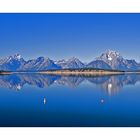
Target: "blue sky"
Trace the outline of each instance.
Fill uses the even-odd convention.
[[[34,58],[41,56],[45,56],[55,60],[64,58],[65,59],[75,56],[82,60],[82,61],[87,62],[92,60],[103,52],[109,49],[119,51],[124,57],[129,59],[133,58],[140,62],[140,14],[0,14],[0,57],[3,57],[17,53],[20,53],[25,59]]]

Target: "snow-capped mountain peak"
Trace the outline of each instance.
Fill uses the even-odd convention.
[[[106,53],[110,55],[119,56],[120,56],[120,53],[116,51],[112,50],[108,50]]]
[[[22,58],[20,54],[15,54],[14,57],[15,59],[20,60]]]
[[[53,60],[50,59],[46,57],[47,58],[43,57],[38,57],[37,59],[33,59],[28,61],[23,65],[20,66],[18,70],[23,71],[38,71],[42,70],[55,69],[60,69],[60,66],[56,65]]]
[[[21,57],[19,54],[15,54],[17,55],[7,57],[2,59],[0,59],[0,70],[16,71],[19,67],[25,63],[24,59],[22,58]]]
[[[96,58],[98,60],[111,61],[115,59],[122,59],[122,56],[120,55],[121,54],[115,51],[109,50],[106,52],[101,54],[101,56]]]
[[[71,57],[71,58],[67,60],[69,61],[77,61],[78,60],[79,62],[79,59],[75,57]]]
[[[56,61],[56,64],[60,65],[61,67],[65,69],[66,68],[82,68],[86,66],[78,59],[79,58],[73,57],[67,60],[61,59],[63,60]]]
[[[125,70],[132,70],[136,69],[135,70],[140,68],[140,66],[137,62],[133,60],[132,62],[132,60],[128,60],[122,57],[119,52],[110,50],[106,51],[108,52],[103,53],[98,57],[95,59],[98,60],[103,61],[109,65],[112,69]]]

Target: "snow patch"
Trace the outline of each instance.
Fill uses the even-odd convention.
[[[17,59],[21,59],[21,55],[17,55]]]
[[[17,90],[20,90],[22,88],[20,87],[22,86],[18,85],[16,86]]]
[[[110,61],[113,59],[109,56],[108,59]]]
[[[21,59],[21,55],[19,54],[17,54],[13,57],[16,59],[20,60]]]

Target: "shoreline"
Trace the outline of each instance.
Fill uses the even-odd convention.
[[[98,75],[96,76],[100,75],[98,76],[107,75],[112,75],[127,74],[140,74],[140,71],[117,71],[103,70],[92,70],[90,71],[86,70],[82,71],[74,70],[76,71],[64,70],[58,70],[54,71],[42,71],[38,73],[42,74],[55,75],[67,75],[65,76],[72,75],[85,75],[94,76]]]
[[[0,75],[8,75],[12,74],[12,72],[0,72]]]
[[[42,74],[57,75],[92,75],[90,76],[99,75],[112,75],[125,74],[125,72],[115,71],[117,72],[111,71],[73,71],[63,70],[61,71],[43,71],[38,73]]]
[[[64,70],[49,70],[51,71],[46,71],[30,72],[19,72],[21,71],[17,72],[19,71],[15,72],[5,72],[7,71],[3,72],[0,72],[0,75],[4,75],[17,74],[26,74],[24,73],[28,74],[32,73],[33,74],[41,74],[56,75],[67,75],[65,76],[72,75],[76,75],[74,76],[83,75],[92,76],[96,75],[94,76],[99,75],[99,76],[106,75],[112,75],[127,74],[140,74],[140,71],[115,71],[99,70],[93,70],[89,71],[85,70],[86,71],[82,71],[74,70],[76,71]]]

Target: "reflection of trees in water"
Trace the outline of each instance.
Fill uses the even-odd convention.
[[[82,76],[60,76],[37,74],[12,74],[14,75],[10,75],[0,76],[0,86],[3,87],[7,87],[5,88],[20,90],[26,84],[39,87],[40,88],[48,87],[52,85],[52,84],[61,85],[72,87],[78,87],[81,83],[85,81],[85,80],[90,82],[91,83],[95,84],[99,87],[105,91],[109,94],[117,93],[118,92],[122,89],[124,85],[135,85],[139,80],[140,82],[140,75],[135,74],[125,75],[121,75],[103,76],[94,76],[90,77]]]

